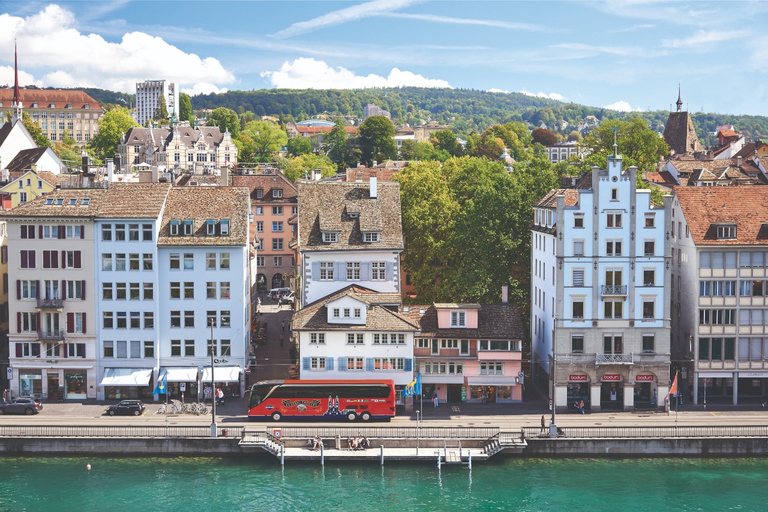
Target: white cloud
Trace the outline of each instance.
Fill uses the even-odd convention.
[[[613,103],[605,106],[602,108],[623,112],[642,111],[642,108],[633,108],[628,102],[621,100],[623,101],[618,101]]]
[[[289,37],[353,21],[372,16],[384,14],[389,12],[415,3],[419,3],[422,0],[374,0],[365,3],[331,12],[313,19],[292,24],[287,28],[272,34],[273,37]]]
[[[376,15],[395,18],[449,24],[473,25],[515,30],[538,31],[546,30],[544,26],[498,20],[487,20],[463,18],[457,18],[428,14],[387,13],[376,13]]]
[[[96,33],[85,34],[76,29],[76,21],[72,12],[52,3],[39,12],[25,18],[14,17],[7,14],[0,15],[0,48],[13,48],[13,40],[17,37],[19,48],[19,67],[25,70],[37,70],[43,77],[38,80],[29,80],[37,85],[59,87],[76,87],[91,86],[134,93],[136,82],[148,79],[161,78],[194,88],[199,84],[222,84],[234,82],[236,77],[213,58],[202,58],[195,54],[187,53],[157,37],[141,32],[125,33],[119,43],[108,42]]]
[[[749,33],[745,30],[725,31],[713,31],[699,31],[695,34],[685,39],[668,39],[662,41],[662,46],[670,48],[678,48],[697,47],[708,44],[722,42],[745,37]]]
[[[14,70],[13,66],[0,66],[0,85],[5,85],[13,87],[14,81]],[[42,87],[42,81],[36,81],[33,76],[23,70],[19,70],[18,77],[20,86],[24,87],[31,85]]]
[[[508,94],[509,92],[510,91],[494,88],[492,88],[487,90],[487,92],[496,93],[501,93]]]
[[[279,88],[348,89],[379,87],[416,87],[439,88],[451,88],[450,84],[444,80],[426,78],[418,74],[393,68],[387,77],[371,74],[364,76],[358,76],[354,72],[342,67],[331,68],[325,62],[309,58],[300,58],[290,62],[285,62],[278,71],[261,72],[261,76],[268,78],[272,85]]]
[[[210,94],[214,93],[216,94],[228,92],[228,88],[218,88],[213,83],[197,83],[191,88],[182,89],[182,91],[190,96],[193,96],[203,94]]]
[[[558,93],[543,93],[545,92],[532,93],[525,90],[521,90],[520,92],[525,95],[535,97],[545,98],[555,100],[562,101],[566,100],[564,96]]]

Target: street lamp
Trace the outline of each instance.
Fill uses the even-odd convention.
[[[211,375],[212,391],[211,395],[212,399],[211,434],[212,439],[217,437],[216,412],[216,394],[214,372],[214,356],[215,346],[213,336],[213,321],[208,321],[211,329],[210,345],[211,345],[210,351],[211,353]]]

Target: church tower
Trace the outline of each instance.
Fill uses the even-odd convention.
[[[15,51],[14,74],[14,93],[12,101],[12,124],[15,124],[17,120],[22,121],[22,100],[19,87],[18,74],[17,46],[15,41]]]

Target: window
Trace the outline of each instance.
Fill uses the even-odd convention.
[[[584,240],[574,240],[573,242],[573,246],[574,256],[583,256],[584,254]]]
[[[272,215],[283,215],[283,206],[272,206]]]
[[[194,299],[194,282],[184,282],[184,299]]]
[[[479,351],[501,351],[520,350],[520,343],[516,341],[512,342],[511,340],[479,340]]]
[[[647,256],[654,256],[655,252],[655,241],[653,240],[646,240],[644,243],[644,255]]]
[[[137,253],[129,253],[129,269],[132,270],[139,270],[140,266],[139,261],[139,254]]]
[[[717,239],[737,239],[737,229],[736,225],[718,225],[717,228]]]
[[[343,311],[345,319],[350,317],[350,308],[344,308]]]
[[[140,283],[130,283],[130,284],[129,288],[130,292],[129,296],[130,300],[139,300],[140,296]]]
[[[653,334],[642,334],[642,353],[653,353],[655,350],[655,338]]]
[[[644,286],[655,286],[655,270],[653,269],[644,269],[643,274],[643,282]]]
[[[356,280],[360,279],[360,262],[346,262],[346,279],[349,281]]]
[[[334,243],[338,241],[338,233],[336,232],[323,232],[322,235],[322,241],[326,243]]]
[[[113,358],[115,354],[114,353],[114,342],[112,341],[104,341],[103,344],[103,354],[105,358]]]
[[[653,213],[646,213],[645,216],[645,222],[644,226],[647,228],[651,228],[655,227],[655,214]],[[673,225],[674,227],[674,223],[672,223]],[[673,235],[674,237],[674,232]]]
[[[222,339],[221,341],[220,339],[220,356],[231,356],[231,340],[226,339]]]
[[[194,227],[194,221],[189,219],[182,221],[182,231],[184,236],[189,236],[193,235]]]
[[[620,335],[609,335],[604,335],[604,354],[623,354],[623,337]]]
[[[573,287],[584,287],[584,273],[585,273],[584,269],[573,269],[572,273],[573,277]]]
[[[171,356],[181,356],[181,340],[171,340]]]
[[[153,254],[151,253],[144,253],[142,256],[142,264],[143,270],[152,270],[153,268]]]
[[[340,314],[340,309],[338,308],[334,308],[333,311],[333,317],[335,318],[339,318]]]
[[[153,300],[153,283],[149,282],[151,283],[143,283],[143,298],[146,300]]]
[[[263,207],[261,206],[256,206],[255,211],[255,215],[263,215]]]
[[[584,319],[584,303],[582,298],[578,300],[573,300],[572,305],[572,317],[575,319]]]
[[[480,375],[503,375],[503,362],[480,362]]]
[[[152,241],[153,239],[153,232],[152,225],[150,224],[143,224],[142,227],[142,237],[143,241]]]
[[[144,319],[144,328],[147,329],[153,329],[154,327],[154,319],[153,312],[145,312],[143,313]]]
[[[361,371],[365,368],[363,362],[364,358],[360,357],[357,358],[353,357],[347,357],[347,370],[354,371]]]
[[[310,344],[324,344],[325,342],[325,333],[310,333]]]
[[[320,262],[320,280],[327,280],[329,281],[334,280],[334,269],[333,262]]]
[[[231,325],[231,314],[229,310],[222,310],[220,313],[220,326],[223,327],[230,327]]]
[[[139,239],[139,225],[137,224],[129,224],[128,229],[129,240],[132,241],[138,241]]]
[[[124,271],[126,268],[126,257],[125,253],[115,253],[115,270],[118,271]]]
[[[572,335],[571,343],[572,347],[572,353],[584,353],[584,335]]]
[[[194,255],[191,253],[184,253],[184,270],[194,270]]]
[[[206,253],[206,269],[211,270],[211,269],[215,270],[216,269],[217,261],[217,257],[216,253]]]
[[[255,191],[256,199],[262,199],[263,197],[263,189],[261,188],[256,188]]]
[[[211,326],[216,327],[217,325],[217,312],[214,310],[208,310],[206,314],[206,326],[211,327]]]
[[[651,319],[655,318],[655,301],[651,300],[643,300],[643,319]]]
[[[37,299],[37,280],[21,280],[20,283],[21,299]]]
[[[179,220],[171,220],[169,225],[170,235],[173,236],[178,236],[180,232],[180,224]]]
[[[206,282],[206,298],[211,299],[216,299],[216,293],[217,283],[215,282]]]
[[[53,251],[43,250],[43,269],[58,268],[58,251]],[[68,251],[64,252],[65,262],[68,254],[73,251]],[[62,267],[66,268],[65,264]]]
[[[273,257],[273,266],[276,267],[281,267],[282,265],[282,257],[280,256],[277,256]]]
[[[272,191],[272,197],[277,199],[278,198],[282,198],[283,196],[283,190],[280,188],[273,188]]]
[[[264,232],[264,222],[262,221],[257,221],[256,224],[256,231],[260,233]]]
[[[38,318],[37,313],[33,312],[21,312],[21,332],[36,332],[38,329]]]
[[[170,298],[173,299],[180,299],[181,297],[181,283],[179,282],[171,282],[170,285]]]
[[[35,250],[20,250],[20,268],[36,268],[35,254]]]
[[[184,355],[187,357],[194,357],[195,355],[195,341],[193,340],[184,340]]]
[[[386,262],[371,262],[371,280],[386,280]]]
[[[273,221],[272,224],[272,232],[282,232],[284,231],[283,226],[283,221]]]
[[[606,240],[606,256],[622,256],[622,240]]]
[[[622,228],[622,213],[618,212],[607,212],[607,222],[606,224],[607,228]]]
[[[169,255],[170,261],[170,269],[172,270],[176,269],[176,270],[180,269],[180,254],[178,253],[172,253]]]
[[[607,319],[619,319],[623,318],[623,300],[618,300],[612,301],[607,299],[604,303],[604,317]]]
[[[310,369],[316,371],[325,370],[326,366],[326,357],[310,357]]]
[[[357,318],[361,318],[361,309],[359,308],[354,308],[354,317]]]
[[[264,256],[257,256],[257,267],[261,268],[265,266],[266,265],[265,261],[266,261]]]
[[[281,238],[273,238],[272,241],[272,250],[275,251],[282,251],[283,249],[283,239]]]
[[[117,320],[116,327],[119,329],[123,329],[127,328],[127,313],[125,312],[117,312],[116,316]]]
[[[223,252],[219,254],[219,268],[223,270],[227,270],[230,269],[230,253],[228,252]]]
[[[220,299],[229,299],[230,297],[230,282],[221,282],[220,285]]]
[[[365,232],[364,235],[364,242],[369,243],[379,242],[380,237],[380,233],[376,232]]]
[[[119,300],[125,300],[127,296],[126,293],[126,283],[116,283],[115,286],[116,289],[115,298]]]
[[[111,241],[112,239],[112,233],[111,224],[106,224],[102,225],[102,240],[105,241]]]
[[[699,360],[722,361],[733,361],[735,356],[735,338],[699,338]]]
[[[179,311],[171,311],[170,314],[170,326],[173,327],[181,327],[181,312]]]
[[[451,327],[466,327],[466,312],[462,311],[452,311],[451,314]]]
[[[135,329],[141,328],[140,327],[141,313],[139,312],[130,312],[130,328]]]
[[[115,240],[118,241],[125,241],[125,235],[126,237],[125,228],[125,224],[115,224]]]
[[[195,327],[194,326],[194,311],[185,311],[184,314],[184,327],[189,328]]]
[[[216,234],[216,221],[214,220],[210,220],[210,219],[206,221],[206,235],[209,236],[215,236]]]
[[[583,228],[584,226],[584,214],[574,214],[574,228]]]
[[[374,358],[374,371],[403,371],[404,369],[405,362],[404,358]]]

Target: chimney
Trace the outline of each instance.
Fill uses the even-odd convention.
[[[377,162],[378,161],[374,160],[373,159],[371,167],[376,167],[377,163]]]
[[[741,156],[737,156],[736,159],[736,165],[737,167],[741,167],[742,163],[742,158]]]
[[[115,154],[114,159],[114,167],[119,174],[121,171],[121,159],[119,154]]]
[[[377,198],[377,179],[375,176],[371,176],[370,179],[370,198]]]
[[[114,172],[114,164],[113,159],[109,158],[106,159],[107,173],[107,182],[111,184],[113,182]]]
[[[89,158],[87,154],[83,151],[81,155],[82,165],[82,170],[83,174],[87,174],[89,171]]]
[[[157,183],[158,181],[158,170],[157,166],[152,166],[151,169],[151,182],[153,183]]]
[[[502,305],[507,305],[508,303],[508,285],[502,285],[501,292],[501,299]]]
[[[229,169],[226,165],[221,168],[220,175],[220,185],[223,186],[228,186]]]

